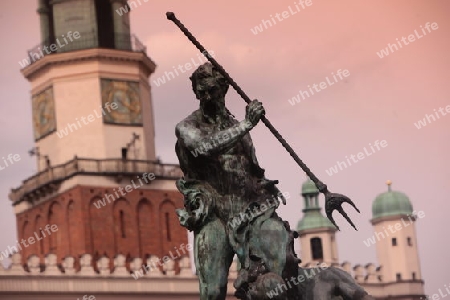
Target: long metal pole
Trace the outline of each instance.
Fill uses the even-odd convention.
[[[359,211],[349,198],[340,194],[330,193],[327,188],[327,185],[320,181],[299,157],[293,149],[265,116],[261,116],[261,120],[282,145],[300,167],[309,177],[315,184],[319,191],[325,195],[326,199],[326,211],[328,217],[339,230],[339,228],[335,223],[331,215],[332,211],[336,208],[347,220],[356,230],[356,228],[343,210],[341,206],[342,202],[350,203],[359,213]],[[180,20],[178,20],[173,12],[166,12],[167,19],[168,19],[175,23],[184,34],[208,60],[228,81],[229,83],[244,100],[246,103],[250,103],[251,99],[246,94],[226,71],[207,51],[201,44],[185,26]]]

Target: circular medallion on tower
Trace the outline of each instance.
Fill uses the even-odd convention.
[[[117,109],[105,111],[105,123],[125,125],[133,125],[142,126],[142,113],[139,95],[139,84],[136,82],[122,81],[118,81],[107,79],[101,79],[102,97],[103,108],[114,104]]]
[[[51,86],[42,92],[32,97],[33,124],[34,136],[36,141],[41,139],[50,134],[56,130],[56,125],[55,108],[53,94],[53,89]]]

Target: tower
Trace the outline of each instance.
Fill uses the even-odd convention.
[[[413,212],[413,207],[409,199],[404,193],[391,190],[391,181],[387,181],[388,191],[378,195],[374,201],[372,207],[372,217],[371,222],[374,228],[374,238],[378,259],[382,272],[382,280],[387,283],[398,282],[422,282],[417,243],[417,238],[414,223],[417,217]]]
[[[41,25],[41,43],[29,51],[28,65],[21,71],[31,84],[34,138],[40,154],[48,157],[50,165],[59,165],[74,157],[108,158],[124,156],[136,159],[155,160],[154,135],[154,125],[150,87],[148,79],[155,69],[155,64],[146,54],[146,49],[136,37],[130,34],[129,13],[120,15],[116,10],[127,5],[125,1],[95,0],[64,0],[60,1],[40,0],[38,9]],[[135,135],[140,137],[127,150],[123,150]],[[44,169],[47,165],[38,159],[38,170]]]
[[[300,239],[302,264],[306,266],[317,265],[315,264],[323,262],[330,266],[338,263],[338,257],[337,246],[335,238],[335,233],[337,230],[333,224],[328,219],[322,215],[318,197],[319,197],[319,191],[311,179],[308,178],[302,185],[302,195],[304,199],[304,207],[303,211],[304,215],[297,225],[297,229]]]
[[[122,0],[40,0],[38,10],[41,28],[41,43],[28,52],[29,58],[21,72],[31,85],[33,124],[38,173],[27,179],[9,195],[16,213],[19,240],[35,236],[33,243],[21,250],[25,261],[30,254],[37,254],[42,262],[47,253],[55,253],[60,261],[67,256],[78,257],[86,253],[93,255],[94,261],[104,255],[112,262],[115,255],[122,254],[128,258],[140,257],[144,259],[150,255],[161,257],[187,241],[186,231],[180,227],[175,209],[183,206],[182,195],[176,190],[174,181],[183,175],[176,164],[164,164],[155,159],[154,130],[151,90],[148,81],[156,66],[146,53],[146,49],[130,31],[129,14],[120,8],[127,8],[127,2]],[[43,232],[46,225],[56,225],[57,230],[51,234]]]

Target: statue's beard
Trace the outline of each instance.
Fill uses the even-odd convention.
[[[214,119],[218,116],[225,116],[226,114],[225,106],[223,101],[217,100],[210,100],[210,101],[202,103],[202,108],[203,114]]]

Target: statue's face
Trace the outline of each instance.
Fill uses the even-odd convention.
[[[211,103],[209,102],[216,101],[223,98],[224,96],[223,92],[220,87],[218,83],[212,78],[204,78],[197,83],[196,90],[196,95],[198,99],[202,102]]]

